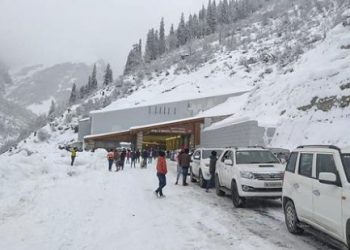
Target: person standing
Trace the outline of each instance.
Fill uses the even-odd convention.
[[[209,192],[209,188],[211,187],[214,182],[214,179],[216,167],[217,157],[217,153],[216,151],[212,151],[211,153],[209,167],[210,179],[207,181],[206,186],[206,192]]]
[[[131,169],[134,164],[134,168],[136,168],[136,158],[137,158],[135,150],[132,150],[130,156],[131,154]]]
[[[71,158],[71,166],[73,166],[77,153],[77,148],[75,147],[71,149],[70,147],[65,147],[65,150],[69,152],[70,152]]]
[[[162,150],[160,153],[159,151],[159,155],[156,167],[157,171],[157,175],[159,182],[159,186],[155,191],[156,196],[159,197],[157,196],[162,197],[162,198],[166,196],[163,193],[163,189],[166,185],[167,163],[166,165],[165,153]]]
[[[116,171],[119,171],[120,165],[120,154],[118,150],[116,148],[114,151],[114,162],[116,167]]]
[[[137,149],[136,152],[136,159],[139,164],[140,162],[140,158],[141,154],[139,149]]]
[[[181,155],[180,155],[179,159],[179,163],[182,168],[183,180],[183,186],[187,186],[187,179],[188,171],[190,166],[191,158],[189,154],[189,150],[187,147]]]
[[[122,171],[124,169],[124,165],[126,156],[126,151],[127,150],[123,149],[120,155],[120,164],[119,162],[121,169]]]
[[[177,175],[175,185],[177,185],[180,177],[182,174],[182,168],[180,164],[179,159],[180,156],[183,152],[183,150],[180,150],[176,156],[177,166]]]
[[[154,153],[152,147],[149,152],[148,161],[149,164],[153,163],[152,162],[152,158]]]
[[[108,167],[109,171],[113,170],[112,169],[112,167],[114,160],[115,154],[112,149],[107,153]]]
[[[141,168],[147,168],[147,161],[149,154],[147,150],[145,149],[144,151],[143,149],[142,156]]]
[[[130,164],[130,159],[131,153],[130,149],[127,149],[126,156],[126,164]]]

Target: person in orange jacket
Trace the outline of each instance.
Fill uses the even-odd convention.
[[[155,191],[156,196],[158,197],[159,194],[159,197],[165,197],[162,190],[166,185],[167,164],[166,161],[165,156],[165,152],[161,151],[160,153],[159,151],[159,155],[156,167],[157,171],[157,176],[159,180],[159,186]]]

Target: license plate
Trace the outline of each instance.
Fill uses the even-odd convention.
[[[264,185],[265,187],[270,188],[281,188],[282,186],[282,182],[265,182]]]

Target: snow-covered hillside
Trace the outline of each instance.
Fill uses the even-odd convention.
[[[277,131],[270,146],[274,146],[292,148],[301,144],[334,144],[342,147],[347,145],[350,140],[350,135],[346,131],[350,123],[350,54],[349,50],[350,40],[350,26],[342,24],[347,18],[349,13],[335,4],[334,8],[327,10],[328,15],[326,19],[317,11],[311,11],[309,19],[299,24],[297,6],[292,20],[299,25],[301,29],[310,33],[301,33],[295,30],[281,37],[277,34],[280,26],[278,19],[271,22],[271,27],[258,22],[250,26],[264,34],[261,38],[252,41],[232,51],[224,49],[213,54],[210,60],[193,69],[190,68],[191,64],[186,60],[179,62],[167,69],[159,70],[148,75],[146,79],[140,82],[136,75],[126,76],[124,81],[129,83],[130,88],[127,96],[114,102],[103,110],[107,110],[187,99],[220,94],[232,93],[242,91],[249,91],[249,98],[240,98],[235,101],[229,100],[227,104],[231,106],[235,114],[220,124],[228,124],[236,122],[242,118],[256,120],[263,126],[267,125],[276,127]],[[242,28],[242,33],[247,31]],[[304,43],[304,48],[299,47]]]
[[[88,78],[92,71],[92,66],[81,63],[63,63],[47,67],[40,65],[26,67],[12,74],[14,84],[6,91],[6,97],[11,100],[25,106],[30,110],[38,115],[42,114],[46,114],[49,110],[52,99],[57,103],[67,103],[73,83],[76,83],[78,90],[82,86],[87,84]],[[103,61],[100,61],[96,64],[97,68],[97,74],[100,85],[102,82],[102,76],[105,66]]]

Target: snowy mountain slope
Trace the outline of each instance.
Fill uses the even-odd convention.
[[[87,84],[88,78],[92,71],[92,67],[83,63],[63,63],[49,67],[45,67],[42,65],[38,65],[24,68],[17,72],[13,73],[14,86],[8,89],[6,97],[11,100],[16,102],[24,106],[29,106],[29,109],[36,113],[43,111],[48,111],[51,103],[50,100],[54,100],[58,103],[67,103],[73,83],[76,83],[78,90],[80,86]],[[97,65],[98,78],[101,85],[102,74],[103,73],[105,66],[102,60]]]
[[[36,116],[34,114],[18,105],[12,102],[7,101],[0,96],[0,148],[9,141],[17,139],[20,134],[28,129],[30,124],[31,124]]]
[[[0,94],[3,94],[8,86],[9,86],[13,83],[10,75],[8,71],[8,69],[5,64],[0,61]]]
[[[242,28],[240,36],[250,31],[251,41],[244,43],[235,50],[231,51],[224,48],[212,55],[210,60],[201,64],[195,69],[191,69],[191,65],[186,59],[166,69],[151,73],[140,84],[136,75],[127,76],[124,80],[130,84],[129,95],[112,103],[103,110],[107,110],[193,98],[218,94],[231,93],[243,90],[250,90],[249,98],[241,98],[227,102],[225,106],[232,106],[235,114],[220,125],[233,123],[242,118],[258,120],[261,125],[275,126],[277,130],[271,146],[278,146],[292,148],[300,144],[320,143],[333,144],[343,146],[347,145],[350,138],[346,130],[350,122],[349,97],[350,87],[349,26],[342,25],[343,19],[338,16],[346,16],[346,6],[341,6],[331,1],[322,1],[329,7],[321,11],[312,7],[306,20],[301,21],[303,7],[294,6],[288,14],[288,21],[293,29],[289,30],[282,13],[280,18],[270,20],[270,25],[266,26],[263,22],[256,22]],[[166,57],[159,60],[167,61]]]

